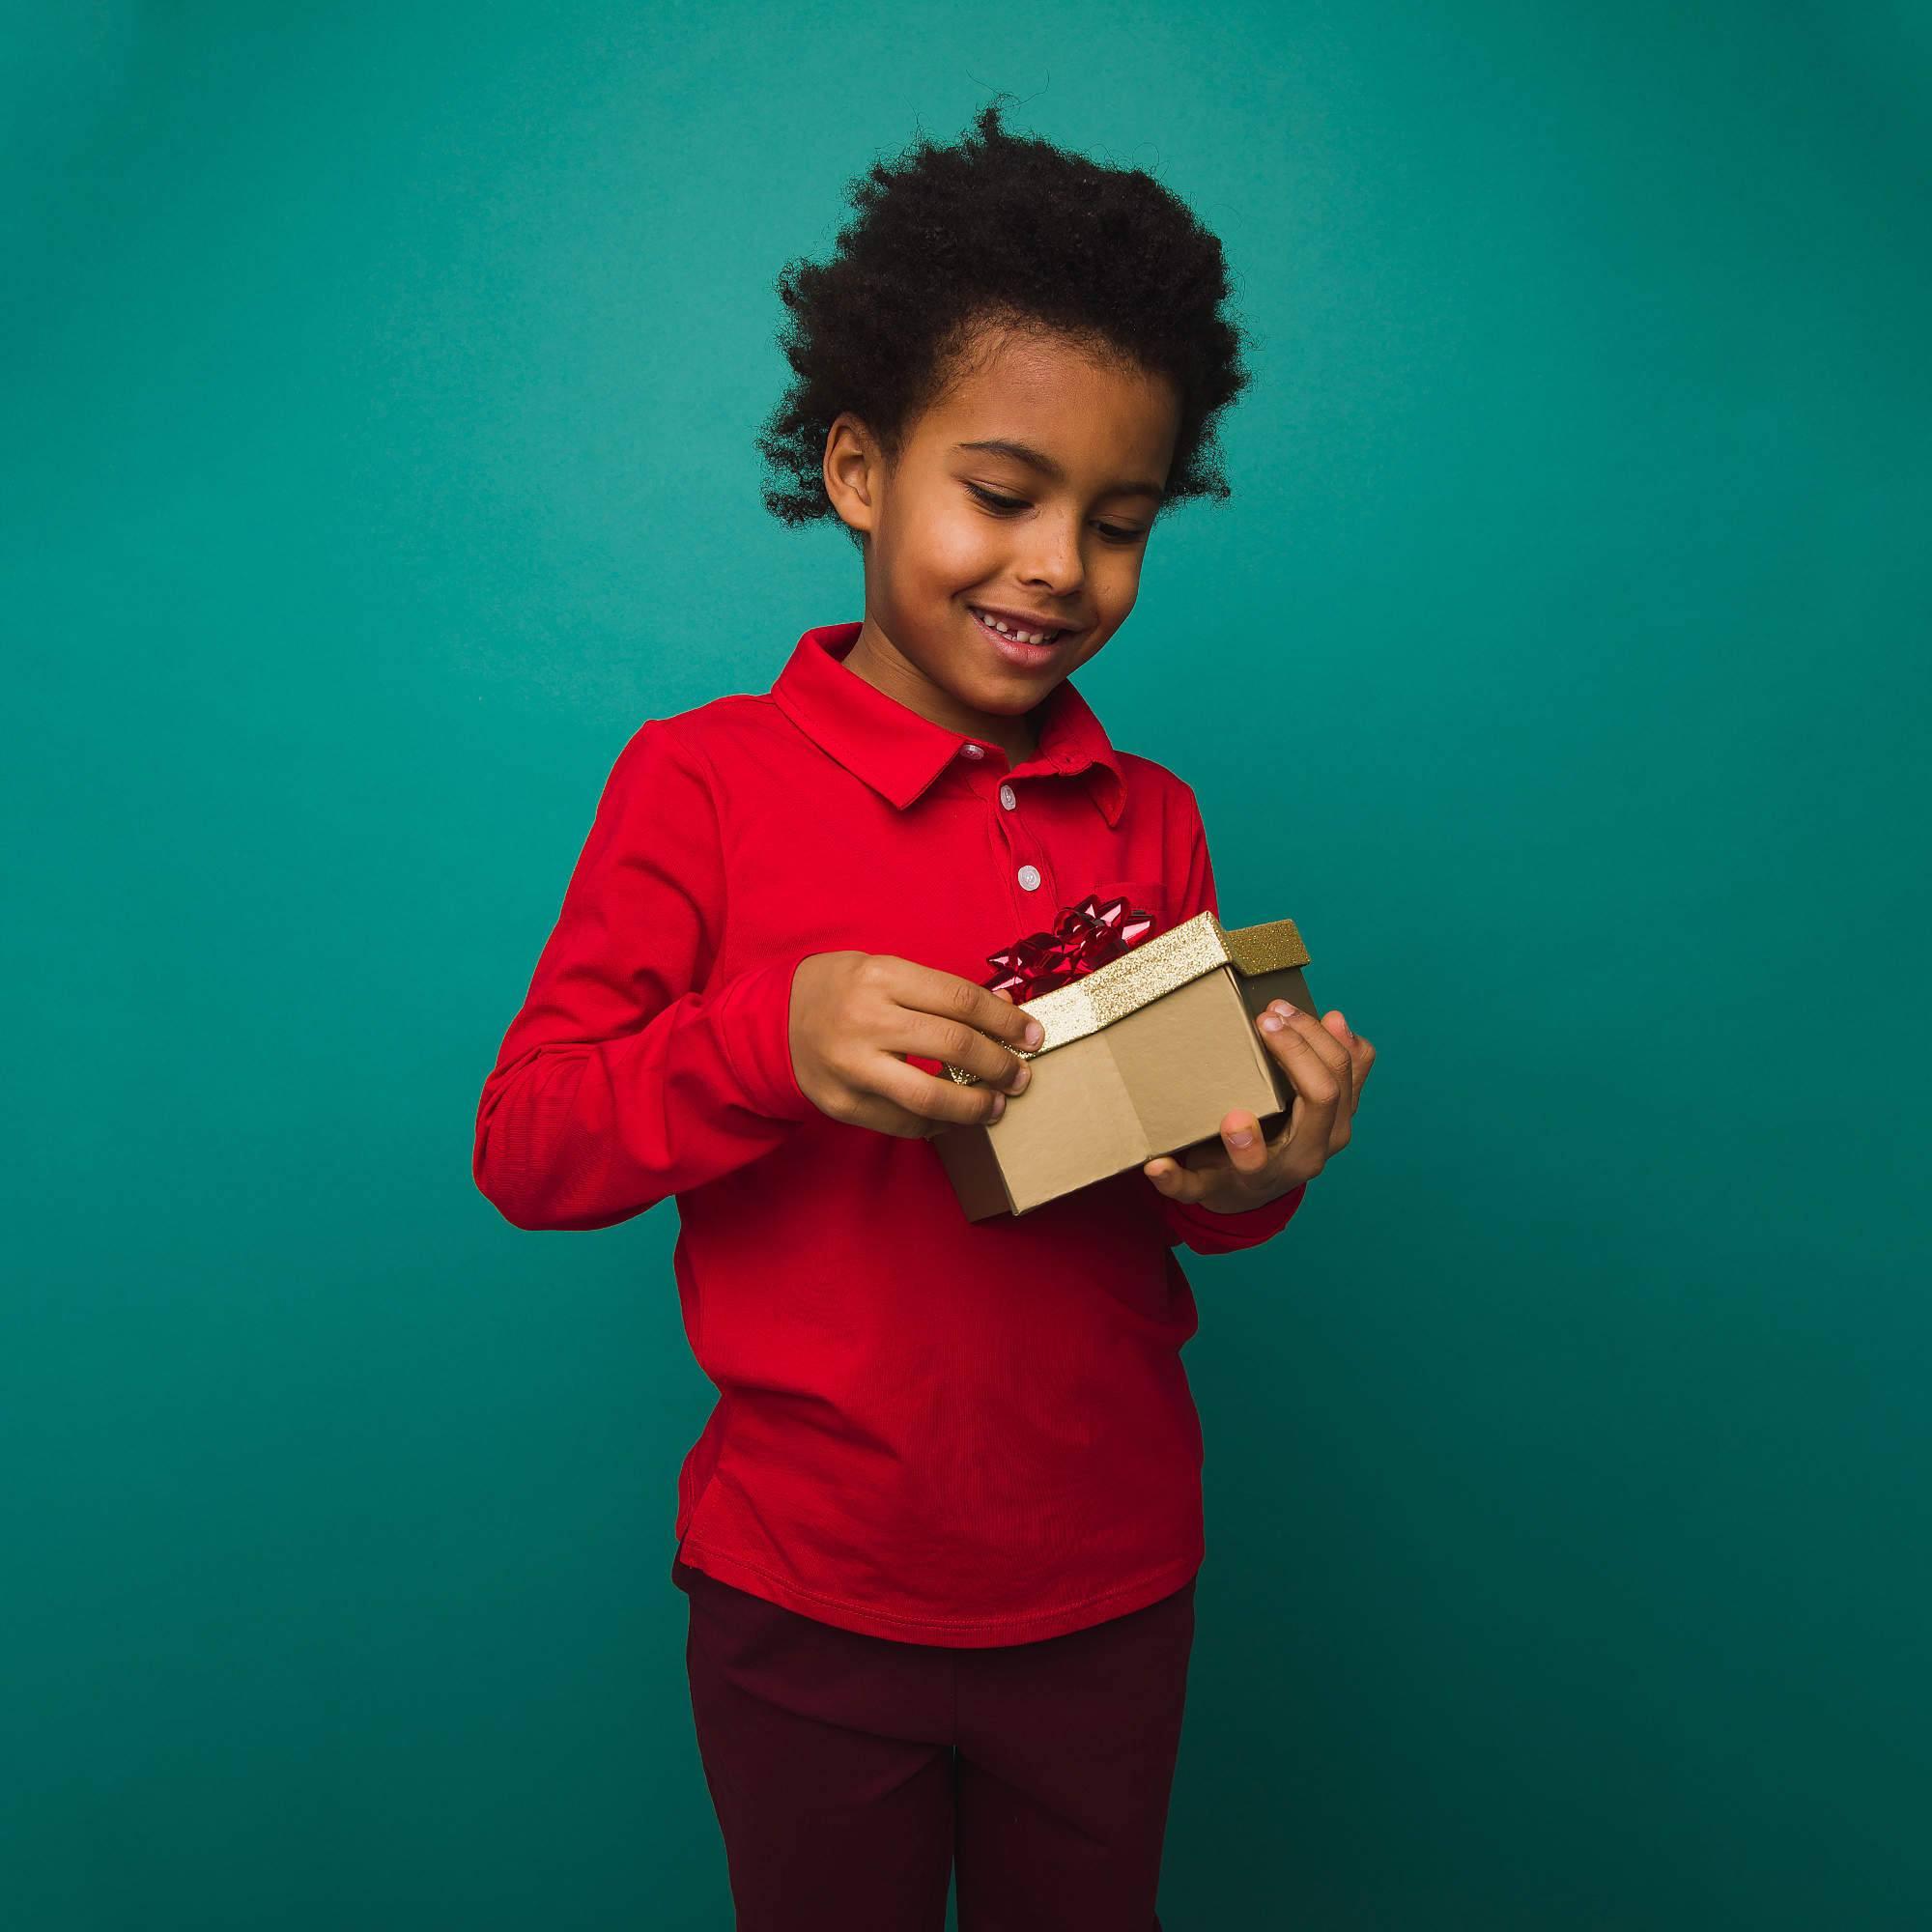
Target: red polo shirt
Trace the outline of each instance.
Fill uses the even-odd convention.
[[[1069,679],[1043,700],[1037,754],[1023,763],[926,720],[843,668],[857,622],[807,631],[768,694],[728,696],[641,725],[617,756],[526,996],[481,1093],[472,1159],[476,1184],[513,1225],[529,1230],[601,1229],[678,1198],[674,1270],[691,1349],[720,1399],[680,1471],[674,1532],[689,1566],[816,1620],[889,1638],[970,1648],[1041,1639],[1135,1610],[1179,1587],[1203,1561],[1202,1434],[1179,1354],[1198,1319],[1175,1244],[1211,1255],[1266,1240],[1294,1214],[1304,1190],[1233,1216],[1167,1201],[1137,1167],[1017,1216],[966,1221],[931,1144],[833,1121],[801,1093],[788,1050],[790,980],[803,956],[842,948],[888,952],[985,982],[989,954],[1092,892],[1151,909],[1160,930],[1219,904],[1193,790],[1157,762],[1115,748]]]

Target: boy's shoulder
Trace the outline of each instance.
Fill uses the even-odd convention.
[[[634,724],[622,749],[620,762],[653,751],[686,762],[719,766],[768,752],[773,741],[783,736],[791,727],[769,694],[724,694],[681,711],[653,714]]]
[[[1117,746],[1112,749],[1121,765],[1127,791],[1164,823],[1186,828],[1200,818],[1200,806],[1193,786],[1174,770],[1155,758],[1124,750]]]
[[[1122,768],[1123,774],[1129,785],[1159,796],[1190,801],[1194,798],[1193,788],[1171,768],[1151,756],[1131,752],[1116,746],[1113,750]]]

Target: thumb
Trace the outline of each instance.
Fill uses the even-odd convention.
[[[1266,1164],[1266,1148],[1258,1121],[1253,1115],[1243,1112],[1231,1112],[1222,1122],[1221,1134],[1232,1164],[1236,1171],[1244,1174],[1257,1172]]]

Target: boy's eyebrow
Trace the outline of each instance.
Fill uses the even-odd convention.
[[[1055,482],[1065,482],[1065,476],[1063,467],[1043,452],[1022,442],[1006,438],[955,443],[955,449],[965,451],[985,451],[1005,455],[1029,467]],[[1148,497],[1157,501],[1164,500],[1165,491],[1161,486],[1149,482],[1128,482],[1113,485],[1104,495]]]

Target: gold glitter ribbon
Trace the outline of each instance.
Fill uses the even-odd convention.
[[[1122,1016],[1220,967],[1232,965],[1244,977],[1311,963],[1294,923],[1285,919],[1234,929],[1224,928],[1213,912],[1206,911],[1146,941],[1094,972],[1023,1004],[1020,1009],[1039,1022],[1044,1037],[1036,1048],[1009,1046],[1009,1050],[1028,1060],[1097,1032]],[[980,1076],[946,1064],[945,1072],[958,1084],[978,1084]]]

